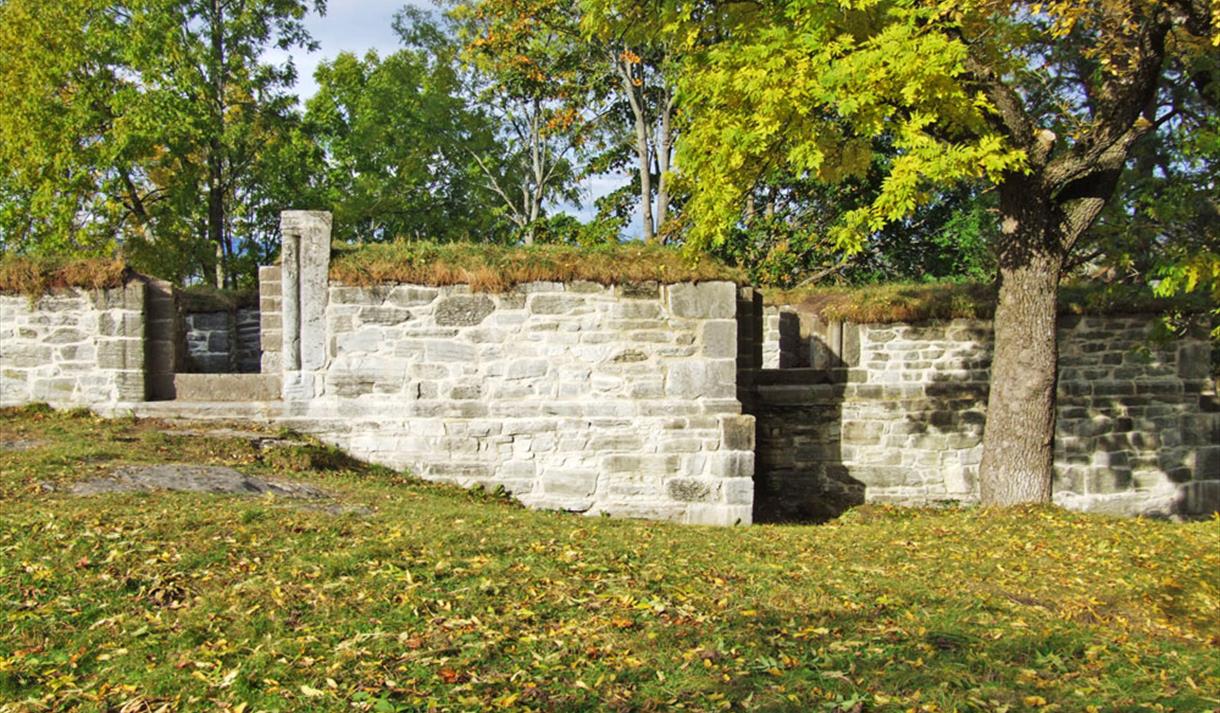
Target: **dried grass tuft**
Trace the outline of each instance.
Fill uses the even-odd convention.
[[[21,294],[34,298],[57,289],[76,288],[99,289],[117,287],[123,285],[131,273],[124,262],[117,258],[92,258],[74,259],[54,257],[3,256],[0,260],[0,294]]]
[[[915,322],[956,319],[990,319],[994,315],[997,293],[995,285],[974,283],[922,283],[875,285],[852,287],[821,287],[767,294],[767,303],[795,305],[825,318],[865,323]],[[1059,312],[1066,315],[1164,314],[1170,312],[1201,314],[1207,310],[1206,301],[1196,296],[1160,299],[1145,286],[1078,283],[1060,286]]]
[[[399,242],[337,249],[331,267],[331,278],[346,285],[363,286],[392,283],[440,286],[463,284],[481,292],[502,292],[520,284],[541,281],[569,282],[586,281],[607,285],[636,283],[652,281],[667,283],[725,280],[745,284],[744,274],[707,256],[691,255],[673,248],[635,243],[584,248],[558,245],[541,245],[518,247],[464,243]]]

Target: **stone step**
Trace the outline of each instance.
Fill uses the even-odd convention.
[[[122,402],[94,406],[95,413],[107,417],[118,417],[131,416],[169,421],[206,422],[234,422],[272,424],[283,418],[285,414],[284,402],[276,400],[239,402],[233,401],[178,401]]]
[[[174,376],[175,399],[181,402],[257,402],[278,400],[281,395],[281,377],[275,374],[195,374],[179,373]]]

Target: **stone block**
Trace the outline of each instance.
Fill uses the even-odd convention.
[[[326,310],[330,295],[329,277],[331,214],[320,211],[285,211],[281,214],[282,260],[281,296],[283,301],[283,350],[285,362],[292,369],[314,370],[323,367],[327,357]]]
[[[144,335],[144,318],[140,313],[121,311],[100,312],[97,319],[98,334],[105,336],[138,338]],[[190,323],[188,318],[188,329]]]
[[[400,285],[392,288],[384,300],[386,305],[403,308],[427,305],[435,301],[439,293],[438,289],[408,285]]]
[[[710,479],[698,478],[671,478],[666,483],[666,493],[671,499],[682,502],[709,502],[719,500],[720,496],[720,490],[719,481]]]
[[[90,290],[88,293],[95,310],[100,310],[123,309],[126,307],[125,300],[125,290],[121,287],[109,288]],[[51,309],[56,309],[50,305],[44,306],[41,299],[38,304],[38,310]]]
[[[76,389],[76,378],[41,378],[33,380],[31,387],[31,396],[33,400],[54,403],[61,403],[70,402]]]
[[[1220,479],[1213,479],[1190,482],[1179,487],[1179,505],[1178,514],[1190,517],[1209,517],[1220,512]]]
[[[103,338],[97,340],[97,361],[99,369],[115,369],[119,370],[140,369],[144,368],[144,352],[142,340],[131,338]]]
[[[18,368],[30,368],[49,365],[52,359],[52,351],[51,347],[38,344],[5,341],[0,346],[0,361],[5,367]]]
[[[613,474],[669,476],[678,473],[681,463],[681,456],[670,454],[657,455],[651,454],[632,455],[620,454],[604,456],[602,460],[602,469],[609,474]]]
[[[691,504],[687,509],[685,517],[683,521],[687,524],[698,525],[725,526],[750,525],[752,521],[752,506],[746,505],[696,504]]]
[[[735,478],[752,477],[755,473],[755,453],[751,451],[728,451],[722,450],[708,455],[710,466],[710,473],[713,477],[724,478]]]
[[[545,359],[516,359],[509,363],[505,370],[504,376],[508,380],[534,379],[544,377],[547,373],[549,369],[549,362]]]
[[[578,280],[567,284],[567,291],[577,294],[598,294],[605,293],[608,289],[604,286],[594,282]]]
[[[636,301],[624,301],[614,304],[609,315],[614,319],[632,320],[641,319],[654,320],[662,317],[660,303],[653,301]]]
[[[357,317],[362,323],[386,326],[399,325],[412,319],[412,313],[408,310],[395,307],[368,306],[360,308]]]
[[[555,315],[568,313],[585,303],[581,297],[561,294],[541,294],[530,298],[528,305],[530,313],[544,315]]]
[[[541,480],[542,490],[545,494],[562,497],[583,498],[588,498],[593,496],[597,489],[598,475],[595,470],[554,468],[544,470]]]
[[[703,323],[702,332],[702,355],[711,358],[731,358],[737,356],[737,323],[733,320],[714,320]]]
[[[46,344],[55,345],[59,345],[79,343],[88,339],[88,336],[78,329],[66,327],[62,327],[54,330],[42,341]]]
[[[491,298],[485,295],[452,295],[441,299],[434,308],[434,320],[438,326],[474,326],[480,324],[496,309],[495,304]]]
[[[1194,463],[1193,474],[1195,480],[1215,480],[1220,481],[1220,445],[1199,446],[1194,453]]]
[[[736,314],[737,287],[731,282],[705,282],[701,283],[680,283],[667,286],[670,313],[676,317],[703,319],[733,319]]]
[[[55,351],[59,361],[64,362],[95,362],[96,358],[96,348],[90,344],[72,344],[59,347]]]
[[[643,443],[641,437],[635,433],[595,433],[590,439],[587,449],[592,452],[603,453],[622,452],[635,453],[643,450]]]
[[[731,478],[720,481],[724,502],[729,505],[751,506],[754,501],[755,483],[753,478]]]
[[[335,337],[335,354],[355,354],[377,352],[384,344],[383,333],[379,328],[365,328],[354,332],[339,334]]]
[[[123,402],[139,402],[146,400],[146,390],[145,375],[143,371],[134,370],[114,371],[115,394],[118,401]]]
[[[755,417],[750,415],[731,415],[719,417],[721,442],[721,449],[736,451],[755,451],[755,434],[756,424]]]
[[[623,298],[632,299],[656,299],[660,297],[660,284],[654,281],[644,281],[646,282],[628,283],[621,284],[616,287],[616,295]]]
[[[726,359],[724,360],[701,360],[679,361],[669,365],[666,376],[666,396],[673,399],[731,398],[736,396],[736,360]]]

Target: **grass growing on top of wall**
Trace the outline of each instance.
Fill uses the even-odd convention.
[[[715,529],[527,511],[497,498],[422,483],[384,470],[339,461],[279,458],[241,438],[180,434],[166,424],[28,409],[0,413],[0,703],[9,710],[278,710],[357,711],[535,709],[883,711],[1208,710],[1216,707],[1220,682],[1220,529],[1215,521],[1189,524],[1113,519],[1039,508],[1003,511],[861,508],[828,525]],[[224,464],[260,477],[304,479],[371,513],[334,515],[273,500],[165,493],[76,498],[61,492],[67,483],[103,475],[122,463]]]
[[[130,274],[125,263],[118,258],[90,258],[78,259],[58,257],[33,257],[6,255],[0,257],[0,294],[21,294],[35,298],[55,289],[74,287],[96,289],[117,287],[123,285]]]
[[[537,281],[563,282],[581,280],[607,284],[618,284],[654,281],[665,283],[720,280],[742,282],[743,274],[708,257],[691,257],[677,249],[639,243],[584,247],[556,245],[510,246],[467,243],[396,242],[334,249],[330,273],[332,278],[345,284],[360,286],[391,283],[441,285],[467,284],[476,290],[493,292],[505,290],[515,285]]]
[[[817,287],[791,291],[765,292],[768,303],[799,305],[826,318],[865,323],[908,322],[962,318],[973,319],[989,319],[994,315],[997,288],[991,284],[965,283],[899,283],[850,287]],[[1162,314],[1173,311],[1202,314],[1209,308],[1204,294],[1159,299],[1147,288],[1127,285],[1067,284],[1060,287],[1060,314]]]

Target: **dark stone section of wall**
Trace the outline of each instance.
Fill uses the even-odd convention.
[[[764,319],[763,294],[753,287],[739,288],[736,304],[737,338],[737,366],[739,370],[758,369],[763,367]]]
[[[186,373],[259,373],[261,364],[260,319],[259,310],[242,308],[232,311],[203,312],[187,313],[182,316],[186,346],[185,362],[180,370]]]
[[[148,277],[146,295],[145,338],[146,390],[148,400],[171,400],[175,398],[174,375],[181,367],[184,351],[180,336],[182,332],[180,317],[175,307],[174,287],[170,282]]]
[[[757,520],[821,519],[841,508],[845,493],[866,501],[911,504],[976,501],[990,365],[991,331],[987,322],[961,321],[915,325],[844,325],[834,348],[851,367],[837,370],[786,369],[762,371],[742,378],[742,404],[758,421]],[[1147,318],[1065,317],[1060,336],[1059,406],[1055,450],[1055,501],[1070,508],[1121,515],[1178,516],[1205,515],[1220,508],[1220,418],[1210,407],[1207,340],[1195,336],[1162,343],[1150,339]],[[842,380],[836,388],[818,386],[817,380]]]

